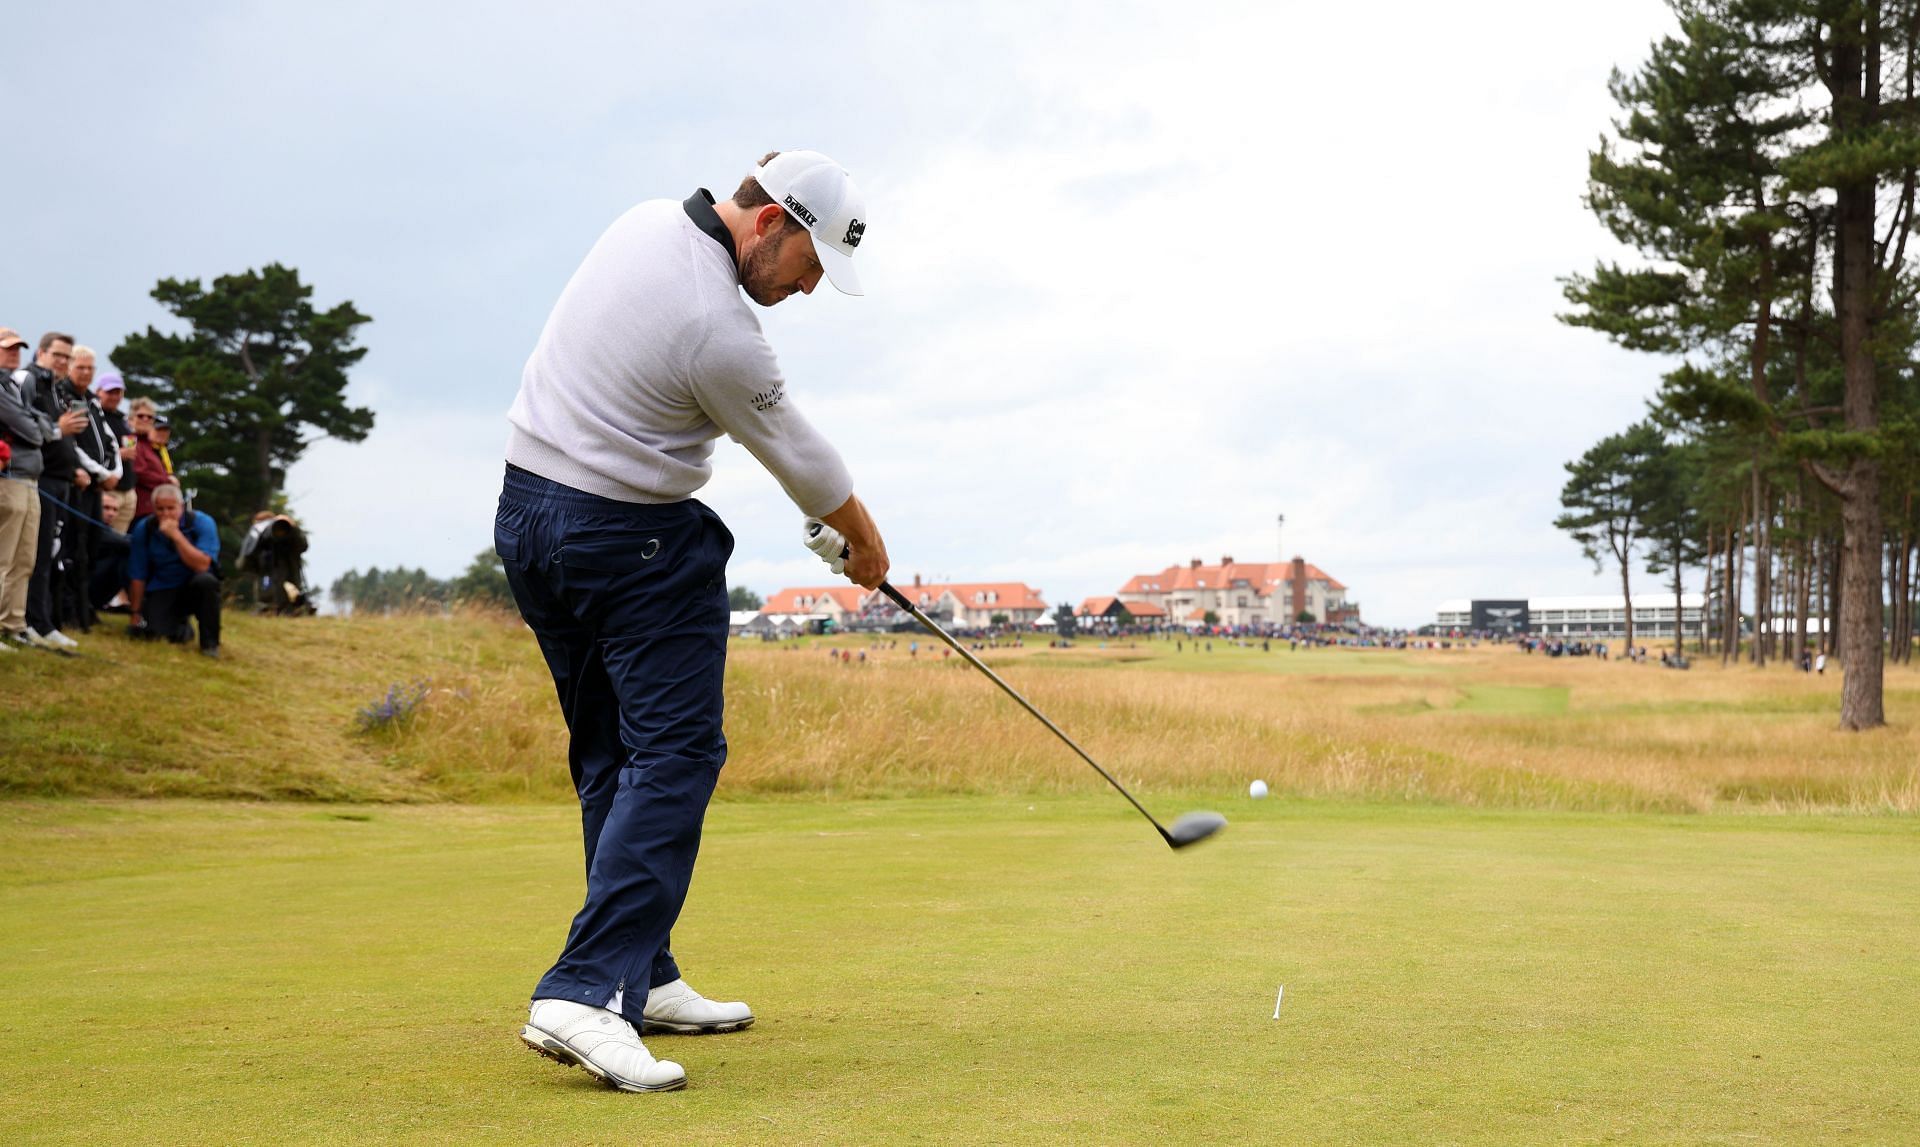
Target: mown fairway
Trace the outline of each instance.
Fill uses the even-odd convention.
[[[578,891],[575,821],[567,809],[262,806],[196,803],[17,803],[0,810],[0,1120],[8,1142],[440,1143],[861,1142],[1894,1143],[1920,1140],[1913,1076],[1920,835],[1911,819],[1590,815],[1221,802],[1236,822],[1217,842],[1174,856],[1110,798],[723,803],[711,818],[702,870],[676,943],[697,986],[750,998],[762,1019],[741,1035],[651,1041],[690,1070],[690,1090],[665,1096],[617,1095],[525,1052],[514,1037],[530,982],[550,956]]]

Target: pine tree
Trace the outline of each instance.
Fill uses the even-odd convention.
[[[198,280],[161,279],[151,295],[189,328],[185,334],[164,334],[153,328],[127,336],[111,355],[130,387],[153,398],[170,418],[178,445],[171,450],[183,480],[195,489],[197,505],[233,529],[242,528],[255,512],[271,507],[289,469],[320,436],[359,442],[371,431],[374,415],[345,401],[347,373],[367,352],[354,345],[358,329],[371,320],[347,301],[321,312],[310,303],[312,292],[294,269],[271,263],[260,270],[217,277],[208,288]]]
[[[1555,519],[1555,526],[1570,533],[1599,571],[1610,555],[1619,570],[1626,609],[1625,645],[1634,647],[1634,614],[1630,584],[1633,561],[1660,492],[1651,460],[1666,447],[1658,430],[1647,422],[1601,440],[1577,461],[1565,465],[1570,475],[1560,497],[1566,512]]]

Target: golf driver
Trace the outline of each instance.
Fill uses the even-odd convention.
[[[1124,786],[1063,731],[963,645],[947,633],[890,584],[883,582],[879,588],[890,600],[983,673],[1051,731],[1092,767],[1151,823],[1171,848],[1179,849],[1206,839],[1227,824],[1226,818],[1219,813],[1198,811],[1184,814],[1175,819],[1171,828],[1165,827],[1135,799]]]

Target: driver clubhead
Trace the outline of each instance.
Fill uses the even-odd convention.
[[[1176,849],[1197,843],[1213,835],[1229,823],[1221,813],[1206,811],[1196,811],[1184,814],[1176,819],[1166,834],[1169,845]]]

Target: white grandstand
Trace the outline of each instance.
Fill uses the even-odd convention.
[[[1513,619],[1514,627],[1538,638],[1625,639],[1628,603],[1621,595],[1577,595],[1526,599],[1524,616]],[[1632,597],[1635,640],[1673,638],[1676,621],[1676,603],[1674,594],[1648,593]],[[1441,603],[1436,612],[1436,627],[1441,630],[1466,632],[1496,628],[1488,624],[1487,605],[1506,607],[1499,612],[1509,613],[1514,603],[1454,599]],[[1706,603],[1703,593],[1684,593],[1679,597],[1679,621],[1688,640],[1701,638]],[[1481,615],[1476,625],[1476,604]]]

